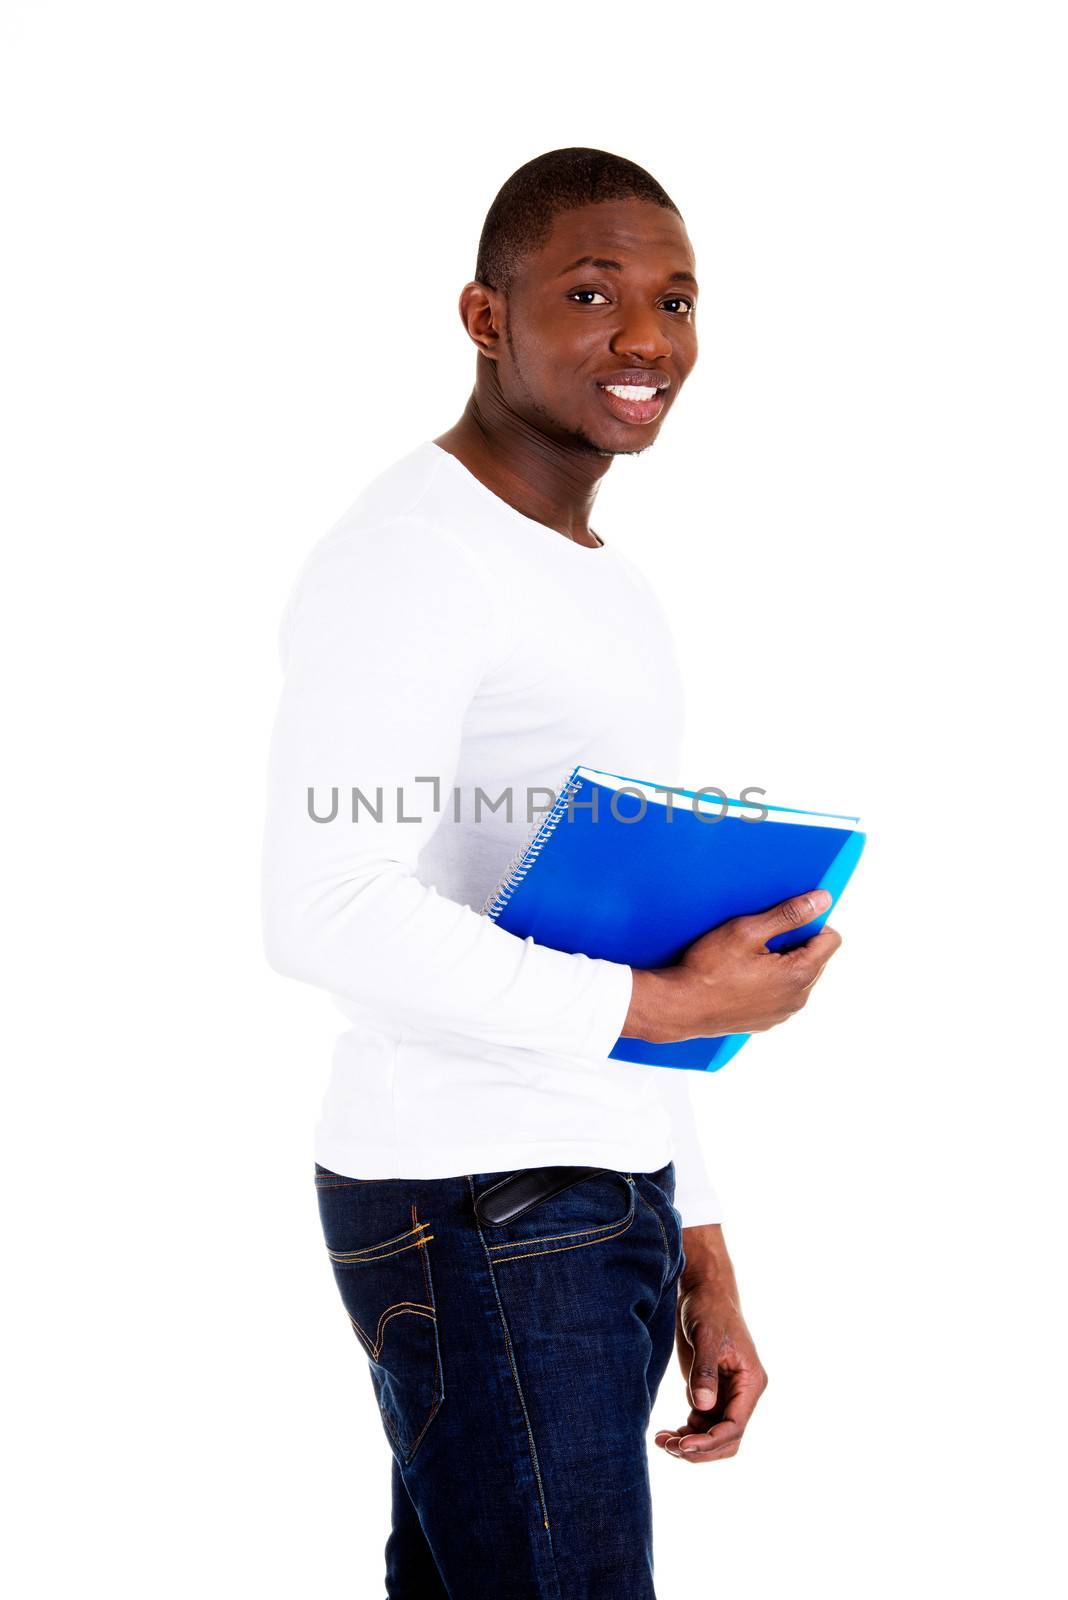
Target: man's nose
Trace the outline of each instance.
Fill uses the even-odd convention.
[[[623,358],[631,356],[646,362],[664,358],[671,355],[673,347],[656,312],[635,309],[628,313],[612,340],[613,352]]]

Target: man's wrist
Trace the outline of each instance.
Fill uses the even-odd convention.
[[[697,1282],[721,1284],[726,1290],[734,1290],[735,1283],[733,1267],[726,1245],[721,1224],[715,1223],[684,1227],[682,1231],[685,1265],[681,1281],[684,1289]]]
[[[699,1031],[696,1023],[691,1022],[688,999],[691,974],[676,966],[656,969],[633,968],[632,997],[622,1032],[622,1037],[636,1037],[652,1043],[671,1043],[693,1036]]]

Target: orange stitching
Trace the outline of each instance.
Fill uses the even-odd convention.
[[[384,1309],[380,1316],[375,1336],[378,1350],[382,1348],[382,1334],[385,1326],[392,1316],[407,1310],[419,1314],[427,1313],[436,1320],[434,1306],[423,1303],[405,1301],[394,1303]]]
[[[639,1192],[639,1196],[643,1204],[653,1215],[657,1223],[664,1244],[665,1254],[669,1268],[671,1261],[671,1252],[666,1232],[658,1213],[649,1200]]]
[[[416,1448],[437,1412],[443,1399],[443,1393],[438,1393],[425,1422],[419,1433],[412,1442],[410,1450],[406,1451],[383,1404],[379,1401],[379,1411],[386,1428],[388,1434],[406,1460],[410,1460],[414,1454]]]
[[[371,1339],[365,1332],[354,1316],[345,1308],[348,1317],[354,1328],[361,1337],[361,1341],[367,1349],[369,1354],[371,1354],[373,1359],[377,1359]]]
[[[377,1342],[373,1341],[351,1313],[347,1311],[350,1320],[361,1335],[377,1361],[384,1344],[384,1328],[393,1317],[405,1314],[415,1314],[436,1322],[435,1314],[432,1309],[416,1303],[398,1303],[395,1308],[383,1313],[379,1321],[377,1332]]]
[[[429,1313],[431,1317],[435,1316],[434,1307],[424,1303],[404,1301],[393,1303],[384,1309],[379,1318],[375,1338],[375,1342],[378,1349],[382,1349],[382,1331],[391,1316],[410,1309],[413,1313]]]
[[[349,1258],[365,1256],[390,1244],[394,1244],[410,1238],[410,1236],[429,1224],[420,1224],[415,1228],[407,1231],[400,1235],[394,1236],[362,1249],[349,1252],[339,1252],[329,1251],[333,1257],[343,1256]]]
[[[410,1449],[407,1454],[407,1458],[409,1461],[414,1454],[417,1447],[439,1408],[443,1398],[443,1394],[439,1394],[435,1401],[423,1427],[413,1441]]]
[[[521,1255],[502,1256],[498,1259],[501,1264],[511,1261],[549,1253],[560,1253],[566,1250],[585,1247],[595,1242],[605,1242],[609,1239],[620,1236],[624,1232],[633,1224],[633,1214],[628,1220],[624,1227],[620,1228],[617,1234],[611,1234],[602,1239],[587,1240],[585,1245],[578,1245],[558,1246],[551,1250],[539,1250],[525,1252]]]
[[[581,1235],[595,1235],[617,1226],[623,1221],[629,1221],[632,1214],[630,1210],[624,1219],[615,1219],[613,1222],[588,1229],[576,1230],[556,1235],[540,1236],[534,1239],[525,1239],[492,1243],[487,1246],[491,1250],[503,1250],[512,1249],[519,1245],[534,1243],[556,1239],[577,1237]]]
[[[332,1251],[327,1251],[331,1259],[341,1265],[345,1266],[367,1264],[373,1264],[410,1249],[422,1246],[428,1238],[435,1236],[428,1235],[400,1246],[396,1250],[384,1252],[378,1255],[337,1253]]]
[[[425,1238],[433,1238],[433,1234],[425,1234],[418,1238],[412,1238],[411,1234],[417,1234],[420,1229],[409,1229],[407,1234],[398,1234],[396,1238],[383,1238],[381,1245],[366,1245],[364,1250],[326,1250],[331,1261],[381,1261],[382,1256],[376,1256],[373,1251],[382,1250],[388,1256],[397,1256],[401,1250],[411,1250],[412,1245],[421,1245]],[[398,1245],[398,1250],[385,1250],[385,1245]],[[420,1222],[419,1227],[431,1227],[427,1222]],[[409,1241],[404,1245],[399,1241],[405,1239]]]
[[[433,1320],[435,1324],[434,1332],[436,1372],[438,1393],[433,1406],[420,1432],[413,1441],[408,1454],[410,1460],[440,1405],[444,1396],[444,1378],[436,1320],[436,1308],[430,1271],[429,1254],[424,1248],[422,1262],[428,1300],[435,1307]],[[413,1223],[417,1223],[416,1204],[413,1200],[411,1210]],[[435,1237],[431,1234],[423,1236],[419,1243],[423,1246],[428,1239]]]

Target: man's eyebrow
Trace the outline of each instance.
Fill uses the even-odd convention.
[[[623,266],[617,261],[601,258],[596,258],[590,255],[586,255],[566,266],[558,275],[562,276],[579,266],[589,264],[605,269],[621,271]]]
[[[623,270],[621,262],[587,255],[578,259],[562,269],[558,276],[563,276],[580,266],[589,264],[602,269],[619,271]],[[685,282],[697,287],[697,281],[693,274],[683,271],[677,271],[669,274],[668,281],[673,282]]]

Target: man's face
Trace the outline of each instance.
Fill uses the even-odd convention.
[[[507,297],[505,337],[497,363],[500,388],[509,408],[551,438],[605,455],[641,452],[654,441],[698,355],[695,321],[697,287],[693,252],[683,222],[673,211],[645,201],[627,200],[599,203],[557,215],[548,244],[525,259]],[[640,392],[614,395],[608,385]],[[651,399],[639,391],[660,385]]]

